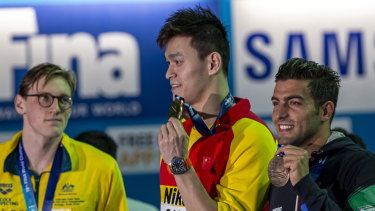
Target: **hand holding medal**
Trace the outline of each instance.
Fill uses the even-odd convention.
[[[163,124],[158,135],[158,142],[161,155],[163,159],[166,164],[170,165],[175,157],[182,158],[184,159],[188,157],[188,149],[189,137],[186,133],[182,124],[181,119],[183,118],[184,104],[185,103],[183,98],[176,95],[174,101],[170,104],[168,115],[168,119],[167,123]]]

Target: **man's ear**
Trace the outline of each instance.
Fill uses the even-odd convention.
[[[21,115],[26,114],[25,104],[25,100],[21,95],[17,94],[14,99],[14,103],[16,112]]]
[[[329,121],[331,119],[334,112],[334,103],[332,101],[329,101],[325,102],[322,106],[321,121]]]
[[[222,60],[221,55],[217,52],[212,52],[212,53],[208,55],[208,59],[210,67],[209,68],[209,75],[212,75],[217,74],[222,66]]]

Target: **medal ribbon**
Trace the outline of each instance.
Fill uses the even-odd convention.
[[[310,169],[310,174],[313,179],[316,180],[319,176],[323,167],[327,161],[328,160],[328,156],[324,156],[326,157],[320,159],[319,162]],[[302,211],[308,211],[308,209],[305,203],[302,203],[300,207]],[[277,155],[283,157],[285,155],[282,151],[281,153]],[[299,196],[297,195],[296,201],[299,202]],[[278,148],[282,147],[284,145],[278,144]],[[296,208],[298,207],[297,205]]]
[[[28,163],[26,154],[24,150],[23,144],[21,139],[18,148],[18,168],[20,175],[21,183],[26,204],[28,211],[36,211],[38,210],[31,181],[30,174],[28,170]],[[46,192],[42,211],[49,211],[52,209],[53,199],[57,183],[60,173],[61,168],[62,152],[62,145],[60,145],[57,150],[53,163],[49,178]]]
[[[211,129],[209,129],[199,114],[192,106],[185,102],[183,98],[177,95],[174,97],[178,100],[183,100],[183,104],[187,110],[191,119],[192,119],[194,125],[201,135],[206,136],[211,136],[215,134],[216,122],[224,113],[232,107],[235,103],[234,97],[229,92],[228,94],[222,102],[221,105],[221,110]]]
[[[323,167],[328,159],[328,156],[324,156],[326,157],[320,159],[318,163],[311,168],[310,173],[311,176],[315,181],[319,176]]]
[[[328,160],[328,156],[324,156],[326,157],[320,159],[318,163],[311,168],[310,173],[311,177],[315,180],[318,178],[320,174],[323,167],[327,161]],[[305,203],[303,203],[302,205],[301,203],[301,207],[300,205],[302,211],[308,211],[309,209],[307,207]]]

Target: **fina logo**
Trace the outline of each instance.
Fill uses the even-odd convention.
[[[71,34],[39,34],[39,28],[37,20],[37,15],[34,8],[0,8],[0,44],[1,48],[0,55],[0,83],[2,86],[1,90],[0,101],[4,101],[11,102],[15,93],[15,69],[28,69],[33,66],[45,62],[49,62],[57,64],[63,67],[70,67],[73,61],[77,63],[78,79],[78,87],[77,91],[80,98],[92,99],[102,97],[107,98],[130,97],[137,97],[141,94],[140,85],[140,58],[139,47],[136,38],[130,34],[122,32],[107,32],[98,34],[97,39],[92,35],[86,32],[78,32]]]

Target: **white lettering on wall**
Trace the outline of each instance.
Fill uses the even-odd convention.
[[[15,39],[13,38],[29,36],[37,32],[37,28],[35,12],[32,8],[20,8],[16,9],[8,8],[0,8],[0,27],[1,31],[0,36],[0,80],[1,88],[0,101],[4,100],[11,101],[14,95],[14,69],[17,68],[24,67],[26,64],[27,53],[26,44],[24,39]]]
[[[38,34],[38,28],[36,14],[33,8],[4,8],[0,10],[0,44],[1,48],[0,53],[0,83],[1,85],[0,100],[11,102],[16,92],[15,87],[15,68],[28,69],[42,62],[51,62],[67,68],[72,68],[72,63],[76,64],[74,69],[77,71],[78,83],[77,89],[79,98],[94,98],[103,97],[107,98],[128,97],[136,97],[141,94],[140,85],[140,56],[138,43],[134,36],[123,32],[108,32],[99,34],[97,41],[93,35],[86,32],[78,32],[71,34]]]

